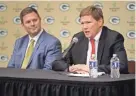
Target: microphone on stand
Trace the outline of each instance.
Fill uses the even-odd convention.
[[[78,38],[76,37],[75,36],[72,40],[72,41],[69,46],[63,53],[62,57],[65,61],[66,59],[67,66],[67,70],[69,73],[69,65],[66,57],[68,53],[72,48],[74,45],[75,44],[78,42]]]
[[[68,70],[67,71],[69,72],[69,65],[67,61],[66,60],[66,56],[71,49],[74,45],[74,44],[78,42],[78,38],[76,37],[75,36],[72,40],[72,41],[67,49],[63,52],[62,57],[62,59],[60,60],[55,60],[53,63],[52,69],[56,71],[64,71],[67,67]]]
[[[62,58],[65,58],[68,53],[74,45],[74,44],[78,42],[78,38],[76,37],[75,36],[72,40],[72,41],[69,46],[63,53]]]

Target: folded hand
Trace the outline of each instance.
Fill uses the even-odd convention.
[[[76,64],[78,65],[73,65],[69,67],[69,71],[72,72],[76,72],[82,74],[89,73],[89,69],[88,65],[82,64]]]

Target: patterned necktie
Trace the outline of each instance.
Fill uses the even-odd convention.
[[[31,56],[34,48],[34,44],[35,40],[31,39],[30,44],[27,51],[25,55],[24,62],[23,60],[22,67],[20,68],[25,69],[26,69],[27,66]]]
[[[95,55],[95,40],[94,39],[90,39],[90,40],[92,47],[91,58],[94,59],[93,54]]]

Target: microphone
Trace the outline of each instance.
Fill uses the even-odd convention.
[[[78,38],[76,37],[75,36],[72,40],[72,41],[67,49],[63,52],[62,57],[63,58],[65,58],[68,52],[70,51],[74,44],[78,42]]]
[[[60,60],[55,60],[52,64],[52,69],[55,71],[63,71],[67,69],[68,73],[69,71],[69,63],[68,65],[67,61],[65,61],[66,56],[69,51],[70,51],[74,44],[78,42],[78,38],[76,37],[75,36],[72,40],[72,41],[67,49],[64,51],[62,55],[62,59]]]

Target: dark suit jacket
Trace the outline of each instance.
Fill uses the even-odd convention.
[[[123,36],[119,33],[104,26],[102,30],[102,31],[99,41],[97,54],[98,64],[98,71],[102,71],[103,73],[103,71],[107,73],[110,73],[110,60],[113,54],[117,54],[118,58],[119,56],[120,62],[120,72],[123,73],[128,73],[128,64],[126,52],[124,46],[124,40]],[[76,37],[78,38],[78,42],[73,46],[71,50],[67,55],[65,59],[67,62],[68,63],[72,65],[73,64],[86,64],[87,56],[88,46],[88,42],[89,42],[88,38],[86,38],[83,32],[80,32],[76,34],[72,37]]]
[[[33,52],[27,67],[28,70],[28,68],[33,69],[45,69],[47,70],[52,69],[52,62],[57,59],[60,58],[61,58],[61,44],[59,40],[53,36],[44,31],[43,31],[38,40],[36,44]],[[8,64],[8,67],[13,68],[21,68],[22,64],[22,63],[24,59],[25,54],[29,40],[29,36],[27,35],[26,35],[22,37],[18,39],[17,39],[15,44],[13,53],[10,60]]]

